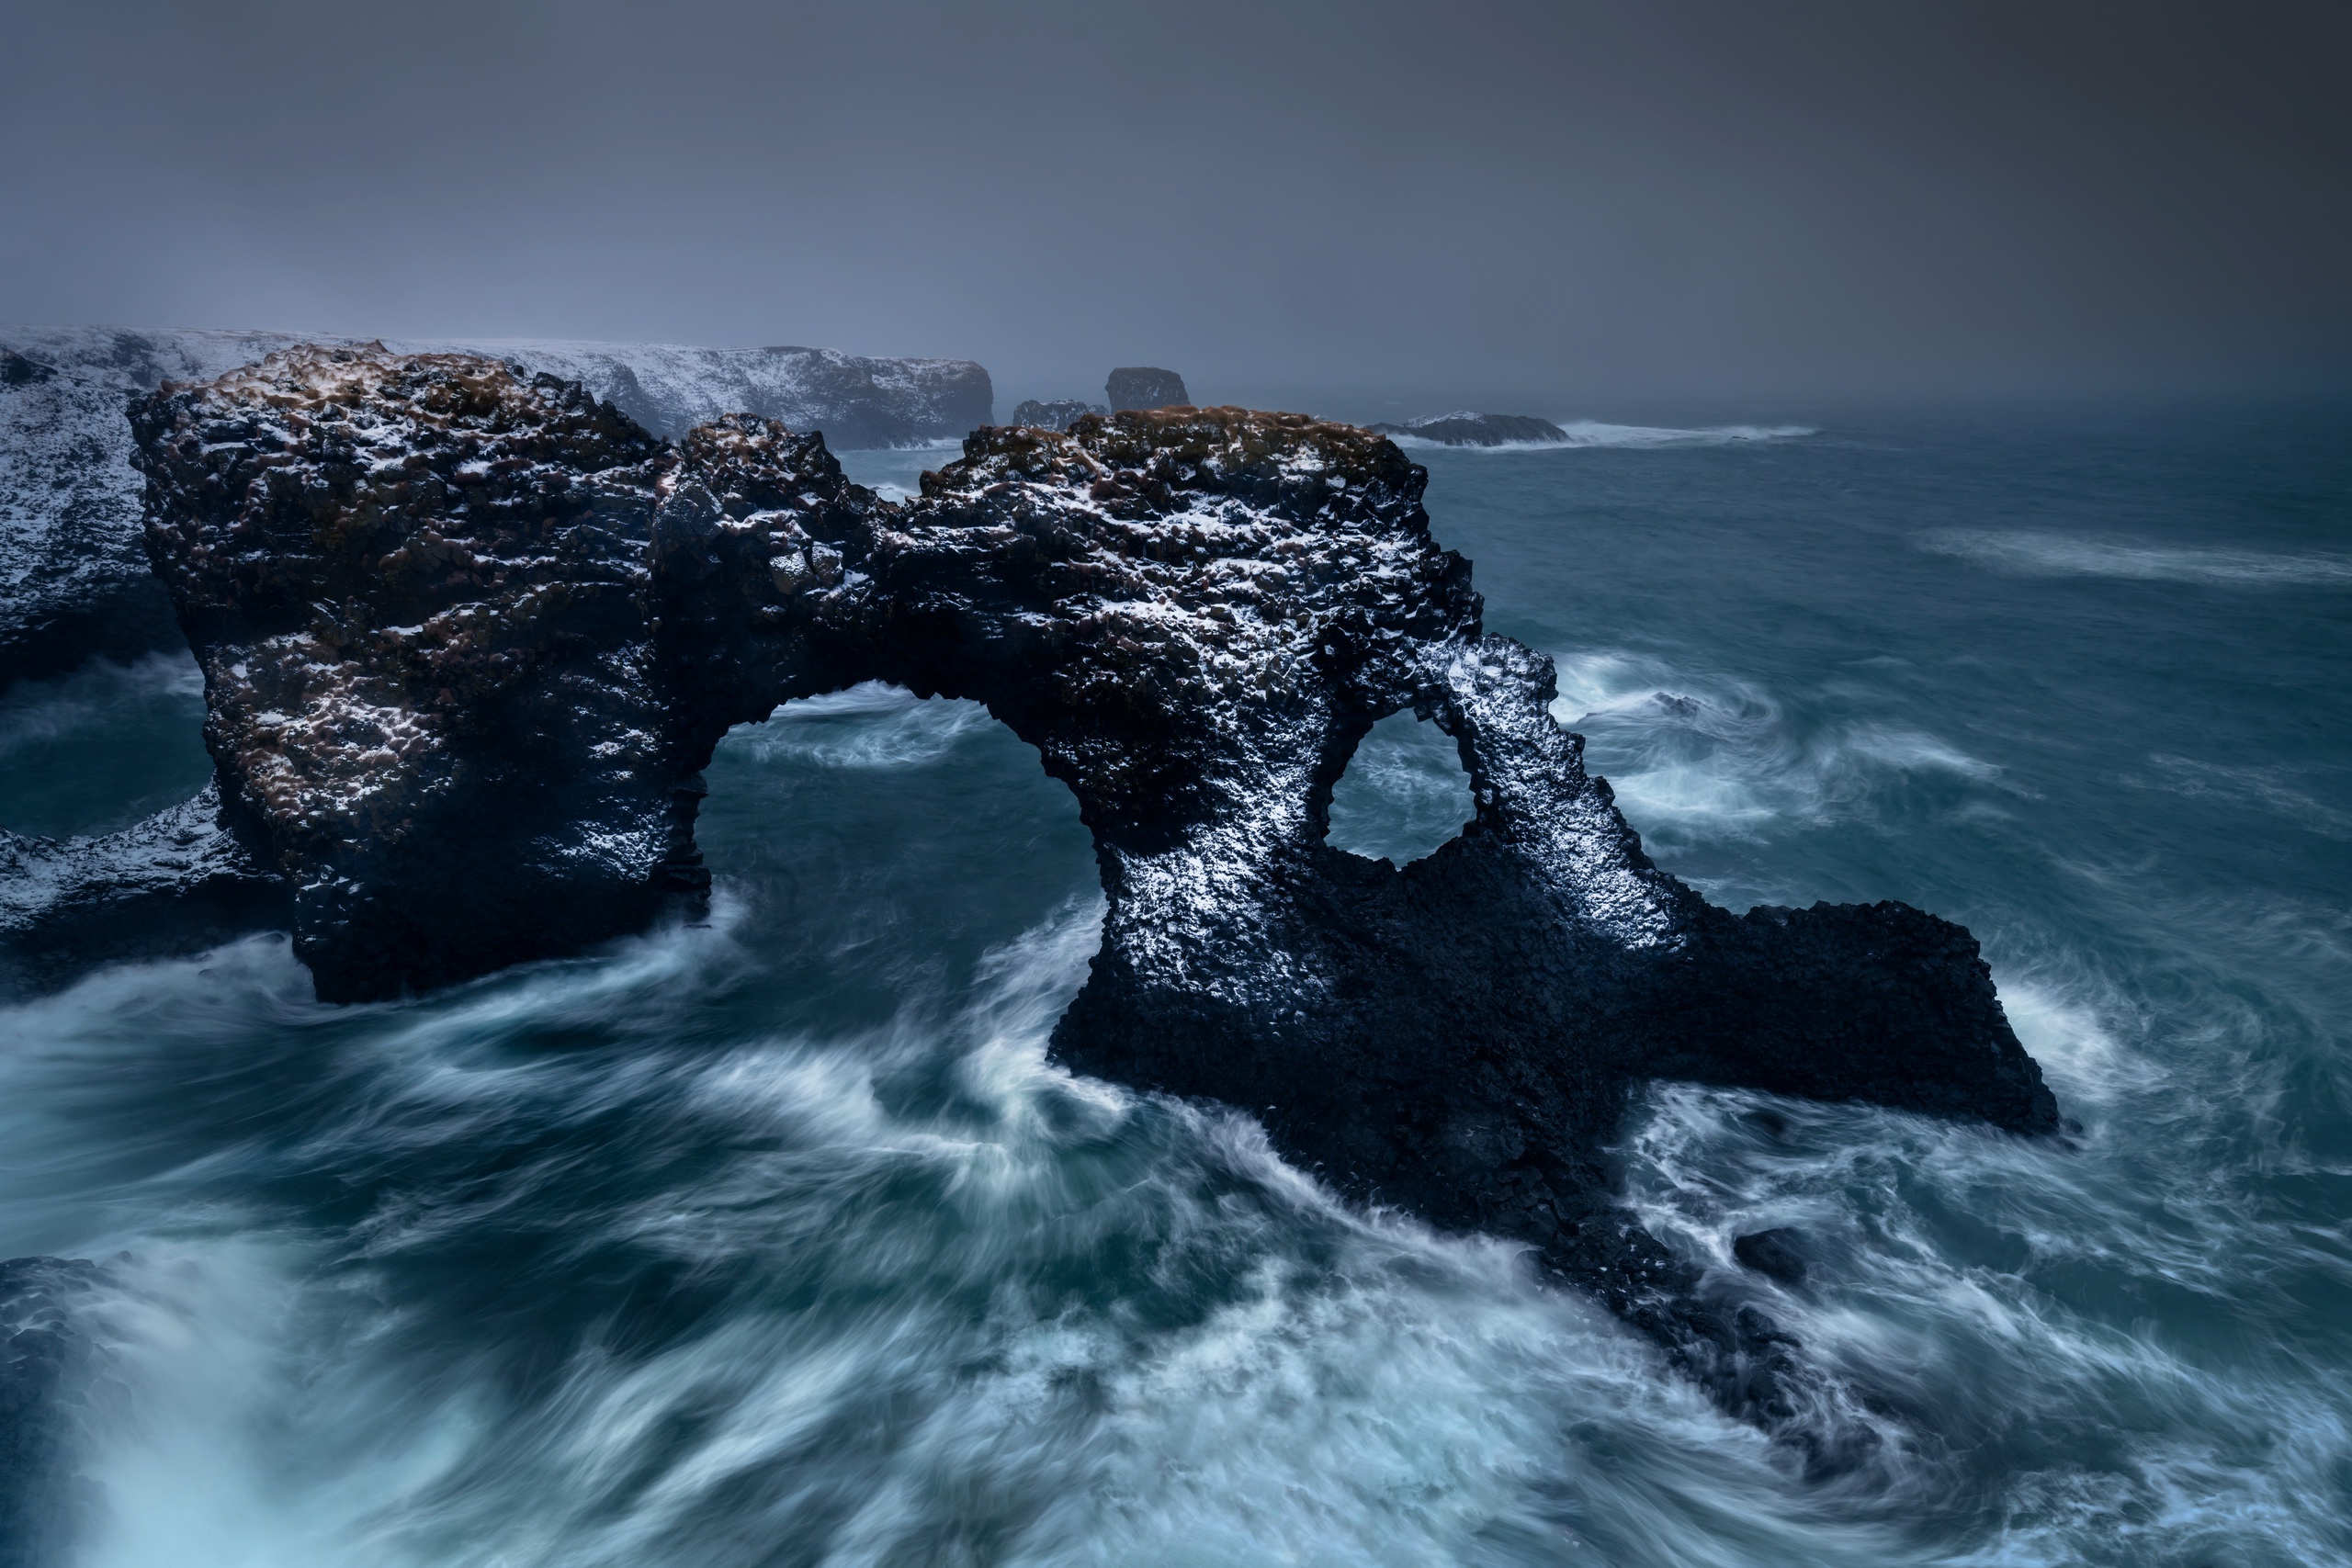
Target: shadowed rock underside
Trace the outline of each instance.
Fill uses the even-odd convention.
[[[294,350],[206,386],[166,389],[136,410],[153,558],[207,675],[209,741],[231,810],[292,888],[296,947],[329,998],[383,998],[628,931],[707,882],[691,841],[701,771],[724,731],[789,700],[873,679],[986,703],[1072,790],[1094,840],[1109,907],[1102,946],[1052,1044],[1078,1070],[1251,1108],[1287,1154],[1350,1194],[1403,1205],[1442,1225],[1516,1236],[1677,1350],[1736,1408],[1785,1416],[1792,1395],[1787,1345],[1753,1310],[1700,1301],[1694,1279],[1612,1201],[1604,1155],[1634,1084],[1662,1076],[1978,1118],[2024,1133],[2054,1129],[2057,1108],[2007,1023],[1974,942],[1962,929],[1900,904],[1725,912],[1657,868],[1550,713],[1551,661],[1481,630],[1467,563],[1430,540],[1420,469],[1378,434],[1295,415],[1189,407],[1078,418],[1069,429],[983,428],[903,506],[847,482],[820,441],[745,415],[699,427],[669,447],[571,385],[466,356]],[[1331,788],[1375,720],[1410,706],[1458,743],[1477,810],[1460,838],[1401,870],[1325,843]]]

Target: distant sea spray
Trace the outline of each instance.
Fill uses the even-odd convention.
[[[1916,541],[1922,550],[1968,559],[1997,570],[2034,576],[2068,576],[2190,582],[2251,587],[2306,585],[2352,587],[2352,555],[2275,553],[2230,547],[2161,547],[2035,531],[1944,530],[1920,535]]]

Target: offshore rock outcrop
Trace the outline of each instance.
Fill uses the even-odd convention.
[[[1368,427],[1380,434],[1450,446],[1491,447],[1527,445],[1560,445],[1569,440],[1566,432],[1553,422],[1533,416],[1460,412],[1442,415],[1428,416],[1398,423],[1376,423]]]
[[[986,703],[1076,795],[1109,901],[1102,948],[1053,1041],[1079,1070],[1250,1108],[1285,1152],[1349,1193],[1406,1205],[1440,1224],[1516,1236],[1682,1353],[1738,1408],[1788,1408],[1786,1343],[1759,1316],[1700,1302],[1695,1279],[1614,1203],[1603,1155],[1635,1085],[1663,1076],[1979,1118],[2024,1133],[2055,1128],[2056,1105],[2007,1025],[1974,942],[1962,929],[1900,904],[1727,913],[1657,868],[1550,713],[1550,660],[1481,629],[1468,564],[1430,539],[1420,469],[1378,434],[1295,415],[1192,407],[1082,419],[1072,431],[983,428],[903,506],[846,482],[821,440],[752,416],[717,421],[668,447],[577,387],[479,359],[313,348],[149,400],[134,412],[150,492],[149,543],[207,675],[209,743],[228,797],[292,886],[295,943],[328,998],[386,997],[629,930],[706,880],[691,840],[701,769],[724,730],[789,700],[873,679]],[[1462,836],[1401,870],[1325,843],[1331,788],[1375,720],[1411,706],[1457,742],[1477,807]]]
[[[1107,378],[1105,390],[1111,412],[1148,411],[1167,407],[1190,405],[1192,400],[1179,373],[1153,367],[1125,367],[1113,369]]]
[[[183,646],[165,591],[151,571],[141,537],[141,480],[132,467],[126,402],[168,381],[205,381],[301,340],[281,333],[0,327],[0,683],[65,672],[97,656],[126,660]],[[939,358],[877,358],[802,347],[725,348],[515,340],[479,348],[527,376],[548,372],[576,381],[666,440],[730,412],[751,412],[825,434],[835,448],[920,446],[961,435],[993,418],[989,373],[971,361]],[[411,352],[465,345],[402,344]]]

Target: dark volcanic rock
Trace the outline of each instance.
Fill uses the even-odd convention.
[[[1483,413],[1464,412],[1419,419],[1400,423],[1377,423],[1369,427],[1381,434],[1428,441],[1449,446],[1498,446],[1509,445],[1557,445],[1567,441],[1566,432],[1552,422],[1532,416]]]
[[[133,412],[157,502],[147,541],[207,678],[207,739],[230,799],[257,824],[269,861],[292,882],[296,948],[327,999],[353,999],[447,982],[643,926],[670,898],[707,886],[691,836],[701,767],[728,724],[768,710],[699,717],[746,675],[726,660],[738,623],[757,624],[777,642],[802,592],[839,583],[839,559],[791,521],[846,489],[830,457],[806,479],[790,464],[822,444],[748,417],[697,429],[679,452],[569,382],[521,379],[498,361],[332,347],[288,352],[201,388],[165,390]],[[667,581],[695,603],[666,641],[654,569],[658,537],[666,540]],[[704,683],[682,689],[673,662]]]
[[[167,595],[150,570],[140,532],[142,485],[132,467],[125,402],[168,381],[205,381],[299,341],[284,333],[2,328],[0,353],[0,683],[66,671],[97,656],[127,660],[183,646]],[[523,341],[489,348],[525,376],[549,372],[575,381],[664,439],[731,412],[752,412],[828,435],[834,448],[922,446],[990,423],[993,391],[988,371],[969,360],[874,357],[797,346],[736,349]]]
[[[108,1281],[107,1269],[85,1260],[29,1257],[0,1260],[0,1568],[52,1568],[72,1560],[73,1548],[90,1525],[96,1504],[96,1488],[80,1475],[78,1467],[101,1403],[102,1356],[85,1320],[89,1304]]]
[[[197,797],[114,835],[64,842],[0,832],[0,997],[20,996],[50,988],[99,964],[118,959],[159,957],[196,953],[252,931],[286,928],[291,914],[287,885],[260,852],[259,834],[223,806],[216,787],[209,784]]]
[[[1170,370],[1147,367],[1125,367],[1112,370],[1106,383],[1106,394],[1112,412],[1148,411],[1192,403],[1181,376]]]
[[[1039,400],[1027,399],[1014,408],[1011,423],[1015,425],[1067,432],[1080,418],[1091,414],[1107,414],[1110,411],[1103,406],[1073,400]]]
[[[1696,1280],[1613,1202],[1603,1154],[1635,1084],[1660,1076],[1977,1117],[2025,1133],[2055,1128],[2055,1103],[2009,1029],[1969,934],[1905,905],[1722,911],[1655,866],[1551,714],[1551,661],[1481,629],[1467,563],[1430,540],[1420,468],[1377,434],[1294,415],[1189,407],[1082,420],[1073,431],[983,428],[902,507],[846,482],[820,441],[753,418],[723,420],[668,449],[576,388],[462,357],[307,349],[199,388],[166,389],[135,413],[153,492],[149,539],[208,677],[209,738],[225,782],[295,886],[296,942],[326,997],[380,997],[626,931],[703,881],[690,836],[700,770],[724,729],[787,700],[874,679],[986,703],[1075,793],[1110,900],[1102,947],[1053,1043],[1077,1069],[1252,1109],[1285,1152],[1345,1192],[1406,1205],[1442,1225],[1515,1236],[1685,1355],[1736,1408],[1786,1412],[1788,1343],[1756,1313],[1701,1303]],[[1401,870],[1325,843],[1331,788],[1375,720],[1411,706],[1458,743],[1478,812],[1462,836]]]
[[[34,384],[51,378],[56,373],[52,367],[28,358],[10,349],[0,348],[0,386],[17,387]]]
[[[1799,1233],[1790,1228],[1776,1228],[1738,1236],[1733,1243],[1733,1256],[1744,1267],[1788,1284],[1802,1284],[1807,1277],[1808,1267]]]

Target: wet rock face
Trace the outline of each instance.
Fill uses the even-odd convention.
[[[1430,539],[1421,469],[1375,434],[1294,415],[1188,407],[1080,417],[1069,430],[982,429],[903,506],[847,483],[821,441],[749,416],[714,422],[669,448],[575,387],[469,358],[305,349],[205,386],[160,392],[135,413],[151,491],[149,541],[208,676],[209,736],[227,793],[293,886],[296,942],[327,997],[385,996],[628,931],[705,881],[690,839],[700,770],[725,729],[787,700],[874,679],[987,703],[1072,789],[1095,842],[1108,908],[1102,946],[1053,1044],[1079,1070],[1251,1108],[1290,1156],[1347,1192],[1406,1205],[1441,1224],[1516,1236],[1688,1357],[1736,1406],[1773,1414],[1786,1405],[1786,1342],[1750,1309],[1722,1308],[1612,1201],[1603,1154],[1634,1085],[1662,1076],[1982,1118],[2023,1132],[2054,1129],[2057,1108],[2008,1026],[1969,934],[1901,904],[1727,913],[1656,867],[1551,714],[1552,663],[1511,640],[1482,636],[1467,564]],[[1330,791],[1373,724],[1410,706],[1459,745],[1477,813],[1462,836],[1401,870],[1326,844]]]
[[[207,739],[231,802],[256,824],[266,858],[292,885],[296,944],[325,998],[348,1000],[458,978],[642,926],[672,894],[695,894],[706,881],[692,846],[693,776],[709,747],[668,677],[653,567],[657,533],[694,536],[735,562],[747,587],[778,599],[765,523],[739,526],[718,510],[732,448],[782,433],[755,420],[705,430],[682,456],[569,382],[522,379],[495,360],[311,348],[282,354],[205,386],[159,393],[133,412],[153,502],[146,542],[207,677]],[[763,475],[782,481],[789,467],[765,461]]]
[[[1434,546],[1419,502],[1424,476],[1388,444],[1349,426],[1233,409],[1178,409],[1083,419],[1066,435],[1017,428],[985,430],[903,510],[882,513],[867,569],[878,674],[919,690],[978,698],[1044,753],[1047,771],[1069,784],[1105,857],[1105,874],[1125,886],[1132,858],[1173,851],[1251,859],[1311,820],[1310,783],[1359,716],[1394,704],[1420,646],[1460,634],[1478,613],[1465,562]]]
[[[1182,377],[1171,370],[1148,367],[1123,367],[1111,371],[1106,383],[1106,396],[1112,412],[1145,411],[1192,403]]]

